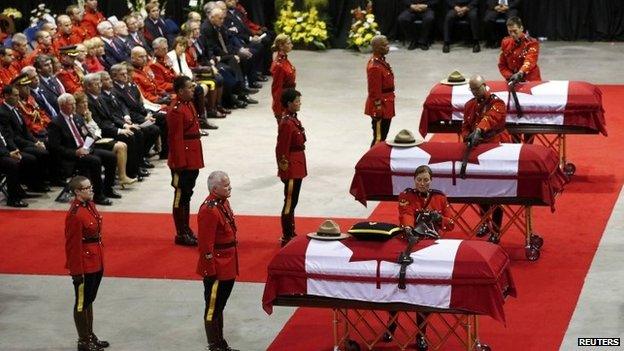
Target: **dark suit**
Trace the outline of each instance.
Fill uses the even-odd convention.
[[[228,9],[224,25],[228,30],[236,28],[236,33],[229,33],[243,42],[245,46],[249,48],[253,55],[251,62],[254,72],[266,72],[269,70],[272,59],[272,54],[271,47],[273,39],[268,33],[260,42],[251,42],[250,38],[253,34],[249,27],[244,23],[243,18],[244,16],[236,9]]]
[[[438,0],[403,0],[404,5],[407,7],[398,17],[398,22],[403,31],[405,38],[410,41],[417,41],[420,45],[429,44],[429,34],[433,25],[435,14],[435,6],[438,2]],[[421,12],[415,12],[410,9],[409,6],[414,4],[422,4],[427,5],[427,9]],[[422,20],[420,35],[417,39],[415,20]]]
[[[123,62],[129,61],[130,57],[130,50],[128,46],[118,38],[113,38],[110,43],[104,40],[104,46],[105,52],[104,59],[109,67],[115,64]]]
[[[39,77],[41,93],[45,96],[46,100],[50,103],[57,113],[60,112],[59,107],[57,100],[60,95],[65,92],[65,90],[61,82],[54,76],[51,76],[46,82],[46,78],[40,75]]]
[[[35,171],[28,173],[24,173],[23,178],[31,188],[41,188],[50,172],[50,155],[48,150],[39,148],[34,145],[38,141],[27,128],[22,116],[17,111],[17,114],[13,111],[4,103],[0,105],[0,122],[2,125],[3,135],[7,143],[12,145],[19,150],[23,158],[31,159],[25,163],[33,162],[39,171]]]
[[[34,98],[38,105],[43,108],[50,118],[55,118],[58,114],[58,110],[54,106],[49,100],[40,84],[37,88],[31,90],[31,94]]]
[[[13,144],[9,145],[9,141],[4,136],[5,133],[3,128],[0,128],[0,173],[6,176],[7,195],[8,197],[7,202],[13,202],[19,200],[24,190],[19,187],[20,179],[19,175],[21,166],[24,159],[20,160],[10,157],[10,152],[16,149]]]
[[[129,136],[118,133],[119,129],[123,129],[126,123],[123,118],[120,104],[112,104],[110,100],[106,101],[105,93],[101,93],[96,99],[92,94],[87,94],[88,98],[88,106],[94,120],[98,125],[102,131],[102,137],[112,138],[127,144],[127,168],[126,172],[129,177],[133,178],[137,177],[139,164],[142,157],[141,153],[143,142],[143,134],[139,131],[133,131],[135,135]]]
[[[153,51],[152,47],[148,41],[146,39],[142,32],[136,32],[136,38],[131,34],[124,38],[126,42],[126,43],[131,49],[137,46],[140,46],[144,48],[147,52],[151,54]]]
[[[455,22],[458,18],[466,18],[470,25],[473,40],[478,42],[479,36],[479,29],[478,6],[478,0],[446,0],[448,8],[444,22],[443,33],[445,43],[450,43],[453,26]],[[468,6],[470,11],[462,17],[458,17],[456,12],[454,9],[455,6]]]
[[[232,88],[234,93],[238,93],[244,82],[243,72],[241,67],[234,57],[240,48],[241,47],[236,46],[229,40],[229,36],[222,25],[218,30],[207,19],[201,24],[201,35],[200,39],[208,57],[214,58],[216,56],[220,57],[220,64],[218,68],[224,77],[225,82],[227,85],[227,79],[226,77],[230,72],[236,83]],[[226,46],[221,45],[219,38],[219,32],[225,45]]]
[[[136,84],[132,83],[126,84],[123,88],[115,82],[113,88],[113,93],[117,99],[123,103],[127,108],[133,123],[140,124],[144,122],[148,112],[143,105],[140,92]],[[145,142],[148,152],[153,144],[147,140],[151,134],[155,140],[159,135],[161,139],[161,155],[165,155],[168,151],[167,136],[167,128],[165,114],[161,113],[156,113],[152,115],[156,120],[155,125],[143,128],[146,140]]]
[[[146,39],[150,42],[159,37],[163,37],[167,39],[169,48],[172,48],[174,43],[175,37],[175,33],[170,32],[163,18],[159,18],[154,24],[154,21],[148,17],[144,21],[144,34]]]
[[[499,0],[487,0],[487,8],[483,20],[485,25],[486,31],[487,39],[491,44],[495,43],[499,44],[502,37],[497,31],[496,20],[498,19],[502,19],[506,21],[509,18],[518,16],[519,12],[519,8],[521,4],[521,0],[508,0],[508,11],[504,13],[500,13],[494,10],[494,7],[499,4]]]
[[[70,176],[75,168],[90,179],[93,186],[94,194],[96,198],[103,197],[103,189],[112,189],[114,184],[117,158],[113,152],[105,150],[92,148],[89,154],[79,158],[76,154],[78,146],[70,128],[65,120],[65,116],[62,113],[48,125],[49,139],[48,143],[51,151],[59,160],[65,176]],[[80,134],[84,139],[88,134],[88,130],[82,118],[78,116],[74,116],[73,120]],[[104,182],[101,180],[102,166],[104,166]]]

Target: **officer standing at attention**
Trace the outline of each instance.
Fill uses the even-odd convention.
[[[373,55],[368,62],[366,72],[367,72],[368,94],[365,107],[365,114],[372,118],[373,139],[371,143],[371,147],[377,143],[385,140],[390,128],[391,120],[395,114],[394,76],[391,67],[386,61],[385,57],[389,51],[389,43],[386,37],[382,35],[377,35],[371,41]]]
[[[198,213],[198,226],[199,258],[196,272],[203,277],[205,305],[204,322],[209,351],[239,351],[229,347],[223,336],[223,311],[232,290],[238,270],[238,263],[236,234],[237,230],[234,215],[228,200],[231,194],[231,187],[228,175],[221,171],[213,171],[208,178],[208,186],[210,194],[202,204]]]
[[[65,225],[65,235],[66,267],[72,277],[75,294],[75,301],[73,311],[74,319],[79,338],[77,345],[77,351],[98,351],[109,346],[107,341],[99,340],[93,332],[93,306],[103,274],[103,248],[101,240],[102,217],[98,212],[93,201],[93,189],[89,179],[83,176],[76,176],[69,182],[69,188],[75,197],[66,216]]]
[[[175,190],[173,206],[173,217],[176,230],[175,244],[186,246],[197,246],[197,239],[189,226],[190,201],[198,174],[200,169],[204,167],[199,125],[198,115],[193,104],[194,84],[188,76],[177,76],[172,83],[177,97],[172,102],[166,117],[168,129],[168,142],[169,148],[168,163],[172,176],[172,185]]]
[[[292,238],[296,236],[295,227],[294,211],[297,204],[303,178],[307,176],[307,170],[305,152],[305,147],[306,137],[305,130],[297,116],[301,106],[301,93],[294,89],[287,89],[282,93],[281,100],[284,111],[278,129],[278,133],[276,149],[276,156],[278,168],[278,175],[284,184],[284,203],[281,214],[281,223],[282,229],[281,246],[285,246]]]

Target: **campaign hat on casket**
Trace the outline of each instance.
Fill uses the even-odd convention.
[[[393,141],[385,141],[388,145],[396,147],[411,147],[419,145],[425,142],[424,140],[419,134],[417,138],[410,130],[403,129],[396,135]]]
[[[389,239],[402,232],[403,228],[394,224],[381,222],[361,222],[354,224],[347,232],[359,240],[367,240],[384,241]]]
[[[458,71],[456,70],[451,73],[450,73],[448,77],[440,81],[440,83],[447,85],[460,85],[467,84],[467,79]]]
[[[346,233],[341,233],[339,225],[335,221],[331,220],[325,220],[318,228],[317,232],[308,233],[307,236],[314,239],[323,240],[341,240],[350,236]]]

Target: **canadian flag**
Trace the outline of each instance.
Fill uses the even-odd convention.
[[[407,242],[397,237],[384,242],[362,241],[350,238],[340,241],[324,241],[298,237],[278,253],[269,264],[267,281],[263,298],[264,308],[270,314],[274,300],[279,296],[297,296],[320,297],[381,303],[401,303],[445,309],[460,310],[489,315],[498,320],[504,321],[503,303],[506,295],[515,296],[515,288],[509,267],[509,257],[499,246],[484,241],[450,240],[445,239],[419,241],[410,256],[415,260],[406,269],[406,289],[398,289],[400,265],[396,263],[399,253],[405,249]]]
[[[507,116],[507,123],[512,124],[553,125],[581,127],[607,135],[605,118],[602,103],[602,94],[599,88],[587,82],[573,81],[556,81],[526,82],[518,84],[515,88],[524,117],[518,117],[514,100],[508,90],[507,82],[501,81],[491,81],[487,82],[490,92],[506,102],[508,111]],[[473,97],[467,84],[455,86],[436,84],[431,90],[424,103],[419,130],[423,136],[427,134],[429,124],[442,121],[463,120],[463,112],[465,103]]]
[[[554,205],[554,195],[562,190],[567,178],[559,168],[559,159],[554,151],[540,145],[518,144],[481,144],[471,151],[466,170],[466,179],[458,178],[466,145],[462,143],[427,142],[417,146],[408,148],[391,147],[385,143],[379,143],[365,153],[355,166],[355,172],[350,191],[356,199],[365,204],[367,200],[393,200],[404,190],[409,187],[414,187],[413,173],[419,165],[430,165],[434,174],[432,188],[442,191],[453,201],[463,198],[499,198],[514,199],[519,205],[530,199],[533,204]]]

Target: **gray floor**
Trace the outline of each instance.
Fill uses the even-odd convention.
[[[354,164],[367,148],[370,138],[370,120],[362,115],[366,92],[364,69],[368,56],[341,50],[333,50],[326,52],[292,52],[291,59],[297,68],[298,89],[303,93],[303,107],[300,115],[308,135],[307,152],[310,176],[304,181],[297,215],[306,216],[367,217],[375,205],[365,208],[354,201],[348,193]],[[106,278],[96,305],[100,334],[114,341],[116,350],[200,350],[204,342],[200,324],[201,286],[199,282],[116,279]],[[216,121],[220,128],[202,140],[206,167],[200,174],[192,205],[194,213],[207,194],[205,182],[210,170],[221,169],[230,173],[233,187],[232,205],[237,214],[277,215],[280,211],[282,186],[275,174],[274,150],[276,129],[270,108],[270,93],[268,87],[257,94],[260,104],[235,113],[226,119]],[[0,275],[0,350],[70,350],[75,337],[67,307],[71,286],[66,278]],[[397,116],[393,121],[390,136],[404,128],[416,131],[424,99],[434,84],[456,68],[467,75],[478,73],[491,80],[501,79],[497,69],[498,50],[486,50],[474,55],[469,48],[454,46],[450,54],[443,55],[439,43],[429,51],[407,51],[399,45],[388,57],[396,75]],[[622,256],[622,200],[621,196],[589,273],[562,350],[574,350],[577,336],[624,336],[624,310],[619,292],[624,291]],[[623,43],[571,43],[545,42],[542,46],[540,64],[543,79],[583,80],[599,84],[624,84],[624,72],[621,68],[624,47]],[[238,284],[228,307],[228,318],[240,319],[240,326],[227,332],[242,350],[263,350],[272,340],[290,314],[290,309],[276,308],[276,315],[267,318],[259,308],[262,286],[255,284]],[[172,196],[169,173],[165,163],[157,162],[153,174],[148,180],[122,192],[124,198],[102,211],[169,212]],[[30,201],[30,209],[67,209],[67,204],[56,204],[50,196]]]

